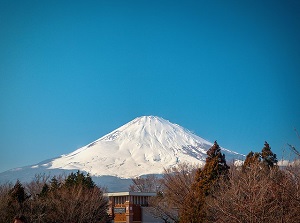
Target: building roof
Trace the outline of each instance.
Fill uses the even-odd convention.
[[[116,196],[155,196],[158,194],[155,192],[114,192],[110,193],[105,193],[104,195],[109,197]]]

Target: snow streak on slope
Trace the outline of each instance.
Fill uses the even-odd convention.
[[[49,169],[78,169],[89,172],[92,175],[97,176],[106,175],[115,176],[123,178],[130,178],[146,174],[158,174],[163,172],[163,168],[166,168],[174,166],[181,162],[187,162],[193,164],[203,164],[205,160],[207,150],[211,147],[211,143],[197,136],[180,126],[158,117],[152,116],[144,116],[135,119],[121,127],[97,140],[67,155],[64,155],[47,164]],[[223,151],[227,155],[239,155],[236,153],[227,150]]]

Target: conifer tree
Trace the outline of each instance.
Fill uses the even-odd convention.
[[[212,189],[217,186],[218,180],[222,177],[226,178],[229,172],[229,167],[226,163],[225,155],[221,153],[221,150],[216,140],[213,145],[207,152],[206,164],[202,169],[198,169],[197,174],[196,172],[195,180],[191,187],[191,193],[187,197],[185,201],[186,207],[182,211],[180,218],[180,222],[189,223],[198,223],[205,222],[206,216],[206,212],[205,201],[206,197],[210,195]]]
[[[200,176],[199,175],[200,182],[199,180],[198,186],[204,191],[205,195],[208,195],[212,186],[214,186],[219,177],[224,176],[226,177],[228,173],[229,167],[226,163],[225,155],[221,153],[221,150],[217,142],[215,141],[213,145],[207,152],[206,164],[201,172],[199,172]]]
[[[17,180],[13,188],[11,188],[11,189],[8,194],[9,194],[9,199],[7,208],[8,216],[12,216],[18,214],[22,214],[24,211],[24,206],[25,202],[30,196],[26,193],[24,188],[20,181],[18,180]]]
[[[83,172],[77,171],[76,173],[72,173],[66,178],[64,186],[65,185],[67,187],[78,186],[82,186],[88,189],[91,189],[95,187],[95,185],[92,179],[87,173],[86,177]]]
[[[247,170],[247,169],[251,168],[251,166],[259,164],[262,167],[266,167],[270,168],[274,167],[277,163],[278,162],[276,154],[274,154],[271,150],[270,146],[265,140],[264,146],[261,152],[262,153],[255,152],[254,154],[252,151],[247,155],[243,165],[242,167],[243,171]]]
[[[17,180],[14,186],[11,190],[10,192],[11,198],[15,201],[16,201],[21,205],[25,200],[29,198],[29,195],[27,195],[24,188],[20,182],[21,181]]]
[[[59,182],[59,181],[55,176],[51,179],[50,183],[50,187],[51,191],[54,191],[60,188],[61,184],[61,182]]]
[[[41,192],[39,193],[39,197],[43,198],[47,196],[49,191],[49,187],[48,184],[45,183],[43,187],[42,188]]]
[[[278,161],[276,156],[277,155],[272,152],[270,147],[268,143],[265,140],[264,146],[262,150],[261,155],[262,161],[264,165],[270,168],[274,167],[274,165],[276,165]]]

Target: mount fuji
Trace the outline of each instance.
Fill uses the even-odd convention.
[[[100,183],[111,191],[121,190],[127,189],[133,177],[150,174],[161,174],[165,168],[173,167],[183,162],[199,165],[205,164],[206,152],[213,144],[178,125],[156,116],[143,116],[135,119],[106,135],[85,146],[78,149],[71,153],[59,157],[44,161],[35,165],[10,170],[0,174],[0,182],[11,181],[18,179],[22,181],[31,181],[35,174],[44,173],[51,175],[73,172],[78,170],[90,173],[96,183]],[[243,159],[244,155],[222,148],[221,149],[226,156],[227,161]]]

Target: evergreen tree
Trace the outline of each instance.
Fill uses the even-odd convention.
[[[29,198],[29,195],[27,195],[24,188],[20,182],[18,179],[14,186],[11,190],[10,193],[10,197],[11,195],[12,200],[16,201],[21,205],[25,200]]]
[[[261,153],[255,152],[254,154],[252,151],[247,155],[243,165],[242,167],[243,171],[247,170],[247,169],[251,168],[251,166],[259,164],[260,165],[263,167],[267,167],[271,168],[275,166],[276,166],[277,162],[278,162],[276,154],[273,153],[268,143],[266,141],[262,150]]]
[[[50,223],[55,222],[61,223],[64,222],[87,222],[91,223],[106,222],[107,216],[108,199],[104,195],[103,189],[94,185],[89,175],[85,175],[80,173],[72,174],[69,179],[73,179],[75,183],[69,187],[65,186],[65,182],[61,176],[55,177],[52,178],[49,183],[44,182],[43,184],[36,181],[26,184],[26,189],[18,180],[14,186],[2,187],[0,184],[0,222],[11,222],[16,215],[23,215],[31,222],[35,223],[40,222]],[[32,195],[31,199],[26,192],[33,194]],[[76,180],[81,183],[77,184]]]
[[[206,207],[205,201],[206,197],[211,194],[211,190],[217,187],[218,180],[222,177],[227,178],[229,171],[229,167],[226,163],[225,155],[221,153],[221,150],[216,140],[213,145],[207,152],[206,164],[202,169],[198,169],[197,174],[196,172],[195,180],[191,187],[191,193],[187,197],[185,201],[186,207],[182,211],[180,218],[180,222],[189,223],[198,223],[205,222],[206,216]]]
[[[198,185],[204,192],[206,196],[210,193],[210,189],[214,186],[219,177],[223,176],[227,176],[229,171],[229,167],[226,163],[225,155],[221,153],[221,150],[217,142],[215,141],[213,145],[207,152],[207,154],[206,163],[202,171],[199,172],[200,176],[199,177],[200,181],[199,181]]]
[[[88,173],[85,177],[84,173],[83,173],[78,170],[76,173],[72,173],[66,178],[64,186],[66,187],[81,186],[82,186],[88,189],[91,189],[95,187],[95,185],[92,179]]]
[[[60,188],[61,184],[61,182],[59,182],[59,181],[55,176],[51,179],[50,184],[50,190],[53,191],[54,191]]]
[[[40,191],[39,197],[42,197],[43,198],[47,196],[49,191],[49,186],[45,183],[43,187],[42,188],[41,193]]]
[[[8,216],[13,217],[13,215],[20,214],[22,214],[25,210],[25,204],[26,200],[30,197],[25,191],[24,187],[23,186],[20,182],[21,181],[17,180],[13,188],[11,188],[8,194],[9,194],[7,206],[7,212]]]
[[[276,156],[277,155],[272,152],[270,147],[268,143],[266,141],[262,150],[261,155],[262,161],[264,165],[270,168],[274,167],[274,165],[276,165],[278,161]]]

